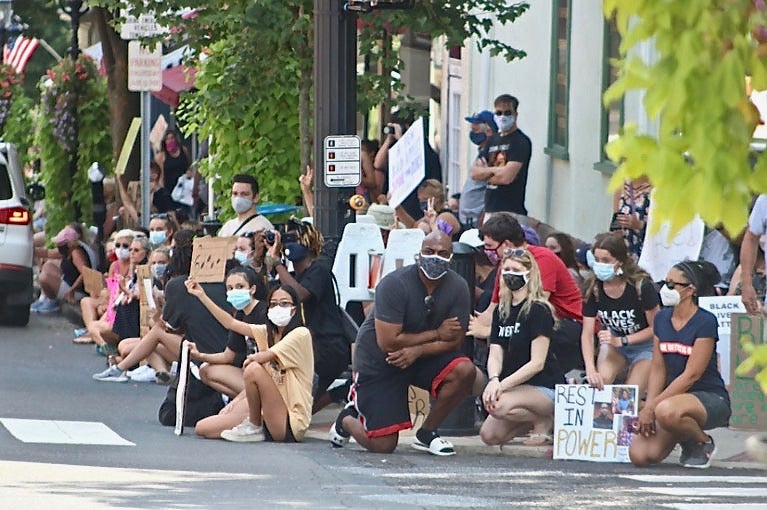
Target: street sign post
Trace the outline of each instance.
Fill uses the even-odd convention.
[[[361,183],[361,162],[360,155],[361,145],[360,138],[354,135],[331,135],[324,138],[324,182],[326,187],[355,187]]]
[[[126,17],[126,21],[121,26],[120,35],[123,40],[130,40],[139,39],[143,37],[151,37],[168,31],[157,23],[154,13],[146,13],[141,15],[137,18],[130,15]]]

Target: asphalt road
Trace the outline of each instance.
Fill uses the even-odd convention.
[[[92,346],[72,345],[72,326],[60,316],[34,316],[26,329],[0,327],[0,418],[101,422],[136,446],[105,446],[81,444],[35,444],[21,442],[0,425],[0,509],[11,508],[187,508],[594,508],[701,508],[754,509],[767,507],[767,471],[730,469],[688,470],[669,464],[643,471],[624,464],[601,464],[520,458],[467,451],[450,458],[436,458],[402,446],[392,455],[372,455],[354,446],[339,450],[331,449],[327,442],[311,439],[300,445],[238,444],[200,439],[188,432],[180,438],[157,422],[157,410],[167,390],[154,384],[93,382],[90,375],[104,368],[104,358],[96,354]]]

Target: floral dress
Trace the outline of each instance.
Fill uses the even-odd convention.
[[[646,231],[647,221],[647,217],[650,206],[650,194],[652,190],[652,186],[648,183],[636,186],[631,182],[624,184],[622,193],[620,197],[616,214],[623,214],[635,216],[643,222],[643,226],[640,230],[628,229],[622,229],[628,248],[629,253],[638,260],[642,250]]]

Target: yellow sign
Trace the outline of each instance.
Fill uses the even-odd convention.
[[[141,118],[134,117],[129,128],[118,159],[115,169],[115,175],[119,177],[124,173],[134,145],[137,136],[141,126]]]

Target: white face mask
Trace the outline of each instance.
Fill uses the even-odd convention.
[[[494,115],[494,120],[498,128],[499,132],[503,132],[511,130],[515,126],[516,117],[513,115]]]
[[[117,256],[120,260],[128,260],[130,257],[130,252],[129,248],[121,248],[115,251],[115,252]]]
[[[678,290],[674,289],[670,289],[665,285],[663,285],[659,292],[662,304],[665,306],[676,306],[681,301],[681,296]]]
[[[290,321],[292,317],[292,307],[285,307],[275,306],[268,309],[267,315],[268,319],[275,325],[279,327],[283,327],[287,325]]]
[[[232,197],[232,206],[235,211],[239,214],[245,213],[252,208],[253,204],[253,200],[248,198],[242,197]]]

